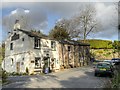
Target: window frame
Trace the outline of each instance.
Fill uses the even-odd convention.
[[[10,50],[13,50],[13,43],[10,43]]]
[[[34,37],[34,49],[40,49],[41,44],[40,39],[41,38]]]
[[[14,61],[12,57],[11,59],[11,66],[15,65],[14,64]]]
[[[55,41],[51,41],[51,46],[52,50],[55,50],[56,52],[56,42]]]
[[[71,46],[68,46],[68,52],[72,51],[71,50]]]
[[[22,42],[23,41],[26,39],[22,38]]]
[[[20,37],[20,35],[16,33],[13,33],[15,34],[11,37],[11,41],[18,40]]]

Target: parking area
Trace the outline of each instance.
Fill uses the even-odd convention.
[[[108,77],[95,77],[94,74],[94,70],[93,66],[83,66],[85,67],[74,68],[68,69],[70,70],[66,69],[66,70],[55,73],[52,73],[44,75],[40,75],[24,76],[14,76],[14,77],[12,76],[7,79],[11,82],[7,85],[3,86],[3,88],[101,88],[106,86],[108,81],[111,79]]]

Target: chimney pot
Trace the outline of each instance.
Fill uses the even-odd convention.
[[[17,20],[15,21],[14,30],[20,29],[20,27],[19,20]]]

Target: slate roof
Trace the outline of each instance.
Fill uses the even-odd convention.
[[[31,37],[40,37],[38,38],[48,37],[44,35],[36,32],[28,31],[20,29],[17,30],[20,31],[26,34]]]
[[[59,43],[66,44],[74,45],[85,46],[90,46],[90,44],[86,43],[84,43],[72,40],[60,40]]]
[[[51,40],[55,40],[56,39],[52,39],[47,36],[41,34],[36,32],[32,32],[20,29],[17,29],[20,31],[26,34],[31,37],[33,37],[46,38]],[[90,46],[90,44],[79,42],[78,41],[63,39],[65,40],[57,40],[59,43],[64,44],[75,45],[86,46]]]

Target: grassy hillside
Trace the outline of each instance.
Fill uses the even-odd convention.
[[[108,40],[103,40],[93,39],[89,39],[85,41],[85,42],[90,44],[90,48],[93,49],[112,49],[113,48],[112,41]],[[82,41],[83,43],[83,40],[79,40]]]

